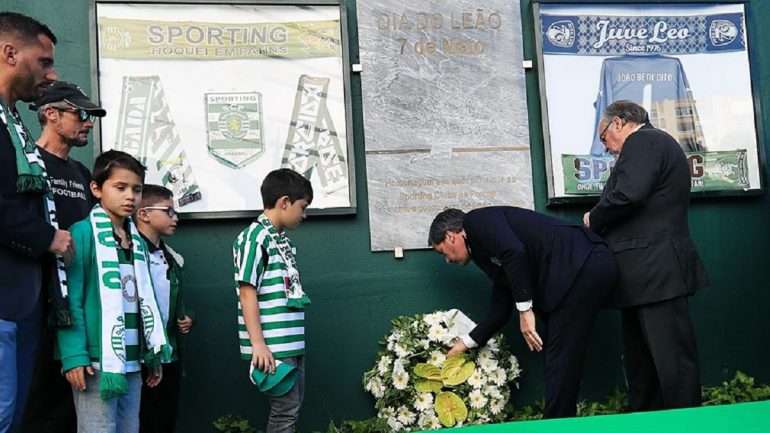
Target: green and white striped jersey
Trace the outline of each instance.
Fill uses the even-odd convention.
[[[238,235],[233,245],[234,269],[234,279],[238,296],[240,283],[250,284],[257,289],[257,300],[259,305],[260,321],[264,338],[269,349],[277,359],[303,355],[305,350],[304,331],[304,310],[288,308],[285,289],[288,276],[286,265],[275,245],[271,245],[270,233],[280,236],[266,218],[262,218],[263,222],[255,221]],[[242,359],[250,360],[252,355],[252,347],[243,317],[242,305],[238,301],[238,334]]]

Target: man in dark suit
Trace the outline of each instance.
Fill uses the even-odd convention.
[[[430,228],[429,244],[450,263],[463,264],[473,261],[493,281],[492,300],[489,313],[468,335],[461,336],[450,351],[450,355],[483,345],[509,321],[514,308],[518,310],[522,335],[531,350],[538,351],[545,350],[545,418],[574,417],[589,335],[598,312],[608,299],[617,279],[616,262],[602,239],[583,227],[531,211],[513,207],[490,207],[473,210],[466,215],[458,209],[447,209],[436,216]],[[535,324],[535,314],[541,318],[545,326],[540,337]]]
[[[694,331],[688,312],[688,297],[707,284],[705,272],[689,233],[688,209],[691,180],[687,159],[677,142],[668,133],[650,126],[646,110],[630,101],[617,101],[607,107],[599,126],[600,138],[610,152],[619,158],[596,206],[584,216],[584,224],[607,240],[618,261],[620,278],[614,302],[622,311],[625,368],[630,391],[629,398],[632,410],[648,410],[696,406],[701,403],[701,394],[697,351]]]
[[[52,252],[66,256],[72,251],[69,232],[54,229],[48,222],[44,209],[44,175],[28,168],[35,163],[31,155],[36,146],[22,124],[15,105],[18,100],[32,102],[44,87],[57,78],[53,63],[55,37],[48,27],[26,16],[10,12],[0,12],[0,367],[0,433],[5,433],[19,424],[30,380],[42,322],[40,315],[44,258]],[[19,167],[23,168],[25,182],[20,182]]]

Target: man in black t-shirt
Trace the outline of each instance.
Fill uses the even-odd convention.
[[[90,189],[91,174],[86,166],[70,157],[71,148],[85,146],[88,142],[88,135],[93,126],[94,117],[103,117],[107,112],[90,100],[77,85],[57,80],[47,87],[32,107],[37,110],[39,120],[43,130],[37,144],[49,177],[55,203],[58,222],[61,229],[68,229],[71,225],[87,216],[94,202]],[[23,431],[36,432],[76,433],[76,420],[71,390],[68,383],[60,373],[61,367],[60,362],[54,360],[54,332],[47,328],[43,334],[36,371],[23,424]]]
[[[88,135],[93,126],[94,117],[105,117],[106,111],[91,101],[77,85],[61,81],[57,81],[51,84],[34,104],[43,130],[37,142],[51,182],[60,228],[67,229],[74,223],[86,217],[93,203],[89,185],[91,178],[89,170],[80,162],[69,157],[73,147],[82,147],[88,144]]]

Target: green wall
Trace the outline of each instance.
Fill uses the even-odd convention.
[[[306,398],[300,424],[301,431],[322,430],[330,420],[359,419],[373,415],[373,400],[361,390],[361,374],[372,365],[378,348],[377,341],[388,331],[391,317],[457,306],[478,319],[486,309],[489,286],[482,273],[472,266],[465,268],[446,265],[436,254],[426,251],[408,251],[404,260],[395,260],[390,253],[370,253],[361,106],[360,79],[353,75],[352,90],[358,204],[357,215],[312,217],[291,235],[297,245],[304,282],[314,301],[307,314],[308,372]],[[692,203],[690,216],[693,235],[711,276],[712,285],[692,299],[692,309],[697,331],[704,384],[716,384],[741,369],[765,382],[770,381],[769,363],[770,321],[765,311],[770,304],[770,285],[767,278],[770,250],[770,229],[766,228],[770,199],[764,195],[750,198],[701,199]],[[235,298],[231,274],[230,244],[248,220],[184,221],[172,244],[186,256],[186,297],[197,318],[197,325],[186,340],[180,432],[209,432],[211,419],[229,413],[246,416],[261,429],[267,412],[264,400],[246,380],[246,365],[238,359],[235,323]],[[0,8],[27,13],[49,24],[60,39],[55,56],[61,77],[90,88],[88,0],[0,0]],[[620,365],[620,338],[618,312],[602,312],[591,346],[583,395],[587,398],[600,398],[624,382]],[[528,85],[536,209],[577,221],[587,206],[546,208],[543,144],[536,72],[529,71]],[[754,48],[752,62],[758,100],[767,105],[770,94],[770,52],[758,48],[770,41],[770,5],[767,0],[748,1],[750,42]],[[525,371],[516,401],[525,404],[542,397],[542,356],[529,354],[512,320],[505,332]],[[522,0],[526,58],[534,58],[531,0]],[[357,60],[355,2],[347,0],[352,60]],[[74,155],[90,166],[94,155],[91,147],[76,151]],[[768,133],[759,136],[761,145],[767,147]],[[34,118],[28,115],[28,125],[34,126]],[[767,110],[760,123],[767,122]]]

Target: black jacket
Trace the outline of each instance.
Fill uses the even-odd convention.
[[[569,290],[595,244],[605,244],[602,239],[579,224],[574,224],[528,210],[512,207],[489,207],[469,211],[464,220],[464,229],[472,261],[483,270],[493,282],[492,304],[489,314],[471,333],[471,338],[479,344],[483,344],[506,324],[510,318],[515,302],[532,300],[535,310],[547,313],[556,309]]]
[[[686,156],[674,138],[665,132],[647,124],[628,137],[598,203],[590,212],[590,228],[607,240],[618,261],[620,276],[620,287],[616,293],[616,306],[626,307],[651,303],[691,294],[708,283],[706,274],[689,233],[688,212],[691,178]]]
[[[0,122],[0,319],[15,321],[25,318],[33,309],[40,296],[43,280],[42,262],[52,263],[48,257],[48,249],[53,239],[55,230],[46,220],[44,212],[43,197],[38,194],[17,194],[16,189],[17,172],[14,149],[6,125]]]

